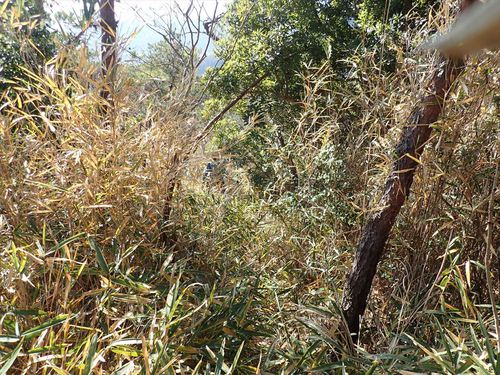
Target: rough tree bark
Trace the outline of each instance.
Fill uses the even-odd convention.
[[[463,60],[440,57],[426,90],[427,94],[423,96],[418,104],[413,110],[396,150],[396,158],[391,172],[386,181],[383,194],[378,205],[381,209],[370,216],[363,227],[353,265],[345,285],[342,301],[342,308],[350,333],[357,337],[359,333],[360,318],[365,312],[368,297],[376,270],[387,240],[396,218],[401,208],[409,194],[416,168],[419,163],[419,159],[430,136],[432,130],[430,125],[437,121],[441,113],[446,95],[456,78],[463,69]],[[473,1],[467,0],[462,3],[461,12]]]
[[[113,89],[114,73],[117,61],[117,56],[115,44],[116,40],[117,24],[115,17],[115,0],[99,0],[100,12],[100,26],[102,34],[101,39],[101,48],[102,70],[104,86],[101,92],[101,96],[109,105],[113,105],[112,93]]]

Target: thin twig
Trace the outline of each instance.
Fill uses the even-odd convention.
[[[494,199],[496,190],[499,172],[499,166],[500,162],[496,160],[496,167],[489,200],[488,211],[488,217],[486,241],[485,264],[486,279],[490,301],[491,302],[496,332],[497,344],[497,349],[500,353],[500,323],[494,295],[490,271],[491,251],[493,247],[492,239],[493,237],[493,228],[494,222],[493,211],[495,199]],[[494,159],[498,159],[495,154]]]

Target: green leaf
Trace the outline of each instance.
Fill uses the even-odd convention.
[[[83,373],[83,375],[88,375],[91,373],[93,360],[94,356],[95,356],[97,344],[98,335],[97,333],[92,336],[92,337],[90,341],[89,349],[87,354],[86,363]]]
[[[214,360],[216,363],[216,371],[215,371],[217,374],[217,369],[218,367],[221,354],[220,351],[218,355],[214,355],[216,354],[207,346],[205,346],[205,348],[212,360]],[[220,370],[222,370],[226,373],[230,372],[229,371],[229,367],[223,362],[223,348],[221,348],[222,352],[222,361],[220,366]],[[207,365],[209,365],[208,362]]]
[[[299,368],[311,354],[321,343],[323,341],[319,340],[316,340],[304,353],[296,365]]]
[[[236,369],[237,364],[242,351],[245,343],[244,340],[239,347],[237,352],[233,360],[233,362],[229,370],[228,374],[232,374]]]
[[[22,333],[21,336],[22,336],[28,339],[36,336],[42,332],[67,320],[69,315],[67,314],[62,314],[36,327],[30,329]]]
[[[316,367],[308,369],[308,372],[317,373],[325,373],[330,370],[334,370],[340,369],[345,370],[345,365],[342,363],[335,363],[333,364],[329,364]]]
[[[473,360],[469,358],[466,362],[466,363],[456,370],[457,375],[458,374],[462,374],[467,372],[466,371],[474,364],[474,361]]]
[[[373,375],[376,369],[379,365],[380,363],[378,361],[374,361],[372,365],[369,369],[365,374],[366,375]]]
[[[96,256],[99,267],[107,274],[109,274],[110,273],[109,268],[103,254],[94,239],[95,238],[89,237],[88,239],[91,249],[95,251],[96,252]]]
[[[19,343],[13,351],[3,358],[5,361],[4,365],[0,369],[0,375],[7,375],[8,371],[15,361],[22,347],[23,342],[23,338]]]
[[[37,354],[47,352],[54,352],[70,346],[70,344],[58,344],[60,345],[55,345],[39,347],[33,348],[28,350],[28,353],[31,354]]]
[[[217,358],[215,370],[215,375],[221,375],[222,371],[222,368],[224,364],[224,353],[225,339],[223,339],[222,342]]]
[[[127,356],[138,357],[142,354],[140,350],[137,350],[133,348],[124,346],[119,346],[121,347],[114,347],[110,350],[114,353]]]
[[[480,328],[484,338],[484,344],[486,347],[488,354],[488,356],[492,364],[493,368],[495,367],[495,360],[496,356],[495,355],[495,351],[490,342],[489,338],[489,334],[487,329],[484,324],[482,317],[479,314],[478,319],[480,327]]]
[[[62,241],[52,248],[44,255],[46,256],[58,250],[64,246],[72,242],[85,235],[86,234],[82,232],[77,234],[76,234]]]

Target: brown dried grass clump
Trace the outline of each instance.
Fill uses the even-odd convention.
[[[5,280],[0,289],[0,372],[35,374],[180,374],[348,372],[353,373],[492,373],[500,369],[491,299],[499,300],[498,233],[499,198],[498,191],[499,122],[499,55],[491,52],[470,59],[464,73],[448,97],[445,110],[424,153],[411,194],[399,218],[377,276],[362,329],[362,340],[354,353],[349,351],[337,303],[365,214],[371,210],[390,169],[394,148],[423,87],[434,56],[412,48],[429,30],[449,19],[447,1],[441,12],[385,48],[393,48],[397,68],[392,74],[381,69],[380,52],[367,50],[352,57],[352,69],[342,86],[327,64],[303,69],[304,93],[294,127],[278,145],[271,136],[264,151],[275,157],[276,184],[255,192],[249,181],[251,170],[235,166],[226,150],[213,150],[212,155],[225,155],[228,173],[219,181],[204,181],[201,173],[206,156],[197,148],[208,134],[199,117],[200,96],[183,94],[183,87],[163,95],[122,65],[116,73],[112,105],[101,97],[102,85],[98,66],[90,60],[86,49],[64,49],[43,68],[26,70],[26,79],[12,82],[0,100],[0,276]],[[247,127],[235,139],[243,142],[249,132]],[[176,246],[165,246],[162,233]],[[165,221],[165,204],[172,214]],[[267,122],[265,114],[255,121]]]
[[[1,273],[6,280],[0,288],[2,310],[10,313],[2,318],[4,325],[14,324],[22,331],[48,321],[55,325],[56,337],[39,336],[35,346],[56,348],[61,334],[66,343],[86,338],[86,331],[75,334],[74,327],[96,327],[103,324],[112,332],[122,325],[126,316],[142,310],[141,306],[149,301],[143,294],[151,296],[150,286],[131,282],[145,273],[163,280],[170,258],[171,252],[161,246],[158,238],[166,229],[163,224],[163,214],[171,182],[178,179],[180,171],[179,155],[190,154],[196,128],[193,114],[178,99],[170,97],[160,99],[156,93],[142,91],[142,85],[119,70],[114,92],[112,108],[100,95],[103,85],[99,80],[98,67],[90,61],[84,48],[62,58],[64,50],[40,71],[25,70],[26,79],[10,82],[10,88],[1,96],[0,171],[0,244],[2,248]],[[29,358],[21,359],[22,366],[31,374],[42,369]],[[82,361],[77,354],[72,364],[65,363],[60,369],[76,367]],[[113,307],[107,310],[98,296],[105,296],[105,301],[113,301]],[[6,342],[27,341],[28,333]],[[120,291],[113,283],[121,284],[128,292]],[[168,276],[166,282],[176,283],[176,277]],[[102,308],[106,309],[105,322],[98,323],[103,317]],[[3,327],[0,333],[10,334]]]
[[[114,96],[116,106],[112,111],[113,121],[107,124],[103,100],[99,94],[100,86],[95,81],[88,85],[82,84],[81,71],[62,69],[56,65],[47,65],[47,72],[40,76],[30,73],[30,80],[16,83],[3,97],[2,120],[2,179],[5,193],[1,199],[10,233],[26,225],[26,218],[31,218],[30,228],[38,232],[47,222],[60,227],[49,229],[57,236],[51,240],[82,232],[96,236],[105,241],[129,241],[138,234],[146,234],[150,245],[155,243],[166,187],[174,172],[174,153],[180,153],[194,129],[187,120],[186,114],[170,113],[168,108],[171,103],[165,102],[166,109],[153,108],[148,94],[131,91],[131,81],[123,83]]]

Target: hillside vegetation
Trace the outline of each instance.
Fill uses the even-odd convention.
[[[464,69],[447,94],[444,108],[420,159],[409,196],[396,220],[375,277],[359,336],[351,336],[342,314],[342,295],[364,223],[377,206],[401,136],[436,67],[438,52],[417,48],[430,36],[452,24],[459,6],[456,1],[387,2],[365,1],[304,1],[236,0],[204,30],[200,4],[193,3],[194,14],[171,11],[178,21],[153,26],[166,40],[126,59],[118,39],[118,64],[101,69],[100,57],[82,37],[49,30],[49,16],[36,7],[44,2],[0,2],[0,68],[0,374],[9,374],[367,374],[500,374],[500,341],[494,306],[500,302],[500,190],[499,185],[500,95],[499,52],[484,51],[467,58]],[[214,44],[219,63],[198,74],[206,53],[204,42]],[[193,26],[189,38],[175,31],[176,24]],[[91,13],[78,24],[92,33]],[[195,24],[207,37],[197,42]],[[69,16],[58,15],[60,22],[76,22]]]

